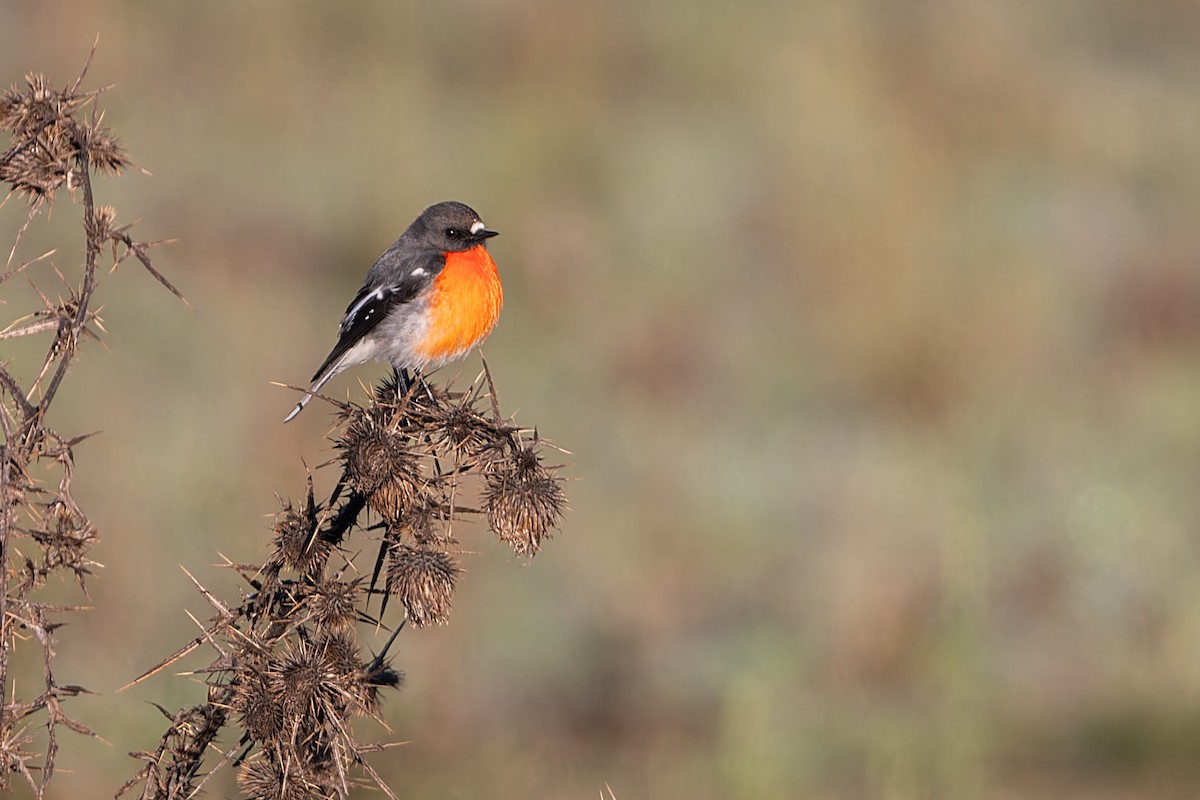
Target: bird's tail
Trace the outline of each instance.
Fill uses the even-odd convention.
[[[312,398],[312,394],[305,394],[289,414],[285,417],[283,421],[285,424],[297,416],[304,408]]]
[[[317,392],[333,377],[340,371],[340,364],[331,369],[327,369],[324,373],[318,375],[310,387],[293,409],[283,420],[285,424],[295,418],[306,406]]]

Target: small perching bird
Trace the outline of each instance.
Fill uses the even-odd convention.
[[[330,379],[349,367],[372,360],[387,360],[400,376],[408,370],[420,373],[460,358],[485,339],[495,326],[503,303],[502,286],[496,265],[486,249],[486,240],[498,234],[488,229],[475,211],[463,203],[445,201],[424,210],[393,245],[382,254],[368,272],[364,284],[346,310],[335,346],[313,377],[310,388],[283,422],[292,420]]]

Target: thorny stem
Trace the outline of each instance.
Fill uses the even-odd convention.
[[[4,387],[12,396],[15,402],[20,406],[22,413],[22,422],[24,422],[34,415],[37,411],[36,407],[29,403],[26,399],[20,387],[15,380],[7,371],[3,366],[0,366],[0,382]],[[10,441],[9,435],[9,431],[5,429],[6,441]]]
[[[47,364],[57,355],[61,356],[58,366],[38,406],[38,415],[43,417],[54,397],[71,361],[71,356],[77,341],[85,326],[91,298],[95,288],[95,265],[101,244],[91,232],[94,228],[94,205],[90,174],[90,163],[77,129],[74,134],[81,183],[83,191],[84,217],[88,232],[83,282],[65,351],[58,355],[55,350],[63,338],[56,337],[46,357]]]
[[[75,315],[72,320],[68,347],[59,354],[56,349],[62,341],[62,336],[54,337],[45,359],[47,365],[59,356],[59,364],[39,404],[35,406],[27,401],[6,370],[0,378],[11,395],[20,406],[24,417],[22,421],[21,448],[28,449],[64,377],[73,355],[74,344],[85,325],[91,298],[95,288],[95,265],[101,244],[89,233],[87,243],[84,279]],[[8,686],[9,628],[11,624],[7,609],[10,550],[9,544],[10,514],[8,491],[11,438],[5,421],[5,443],[0,449],[0,524],[0,702],[0,712],[9,705]],[[84,201],[84,211],[88,231],[92,229],[94,202],[90,178],[90,165],[86,150],[76,130],[75,141]],[[49,729],[47,761],[43,784],[49,779],[53,769],[53,757],[56,746],[53,724]],[[46,678],[48,691],[53,687],[53,678],[50,672],[50,650],[47,650]]]

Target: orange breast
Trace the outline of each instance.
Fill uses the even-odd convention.
[[[422,355],[432,360],[452,359],[461,356],[487,336],[497,322],[503,300],[502,288],[496,265],[483,245],[479,245],[466,251],[447,254],[445,266],[436,278],[430,300],[430,316],[427,334],[419,349]]]

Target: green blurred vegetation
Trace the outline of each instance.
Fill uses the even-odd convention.
[[[1200,6],[1193,3],[758,2],[560,3],[81,2],[0,0],[0,83],[40,70],[62,85],[75,76],[97,31],[102,38],[88,85],[116,84],[101,103],[135,161],[154,174],[102,181],[97,193],[145,238],[179,238],[156,262],[197,306],[187,311],[131,266],[102,290],[111,350],[87,350],[60,399],[58,430],[105,431],[78,450],[77,494],[103,532],[90,623],[61,630],[60,677],[104,693],[71,706],[113,745],[67,741],[62,797],[108,795],[135,767],[123,753],[152,746],[164,724],[146,699],[171,707],[200,700],[200,687],[165,675],[118,696],[113,690],[193,635],[183,609],[207,613],[177,563],[233,597],[235,583],[209,563],[260,557],[277,494],[299,495],[306,469],[330,457],[318,405],[286,428],[278,423],[295,398],[268,381],[303,382],[329,345],[340,313],[371,261],[428,202],[466,200],[502,235],[492,247],[506,280],[507,309],[485,350],[505,407],[572,451],[572,507],[564,532],[526,569],[476,530],[462,533],[472,556],[450,627],[401,637],[408,687],[387,709],[395,736],[412,742],[377,762],[401,795],[424,797],[594,797],[606,781],[620,798],[1163,798],[1192,796],[1200,782],[1200,508],[1195,487],[1200,461],[1200,106]],[[72,218],[64,207],[21,248],[26,258],[62,242]],[[10,242],[24,215],[14,199],[0,211],[0,242]],[[353,395],[377,373],[365,367],[329,387]],[[477,358],[440,374],[474,377]],[[80,255],[66,248],[53,261],[67,270]]]

